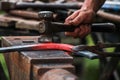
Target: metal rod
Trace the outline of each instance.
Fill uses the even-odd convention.
[[[60,4],[50,3],[33,3],[23,2],[19,2],[15,3],[2,1],[1,4],[0,10],[1,9],[2,10],[6,10],[19,9],[24,9],[31,8],[40,9],[44,9],[45,11],[45,9],[49,10],[50,8],[50,10],[61,9],[80,9],[81,5],[82,7],[82,2],[81,4],[75,3],[64,3]]]

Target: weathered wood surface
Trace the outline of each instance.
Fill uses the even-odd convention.
[[[7,27],[19,29],[33,30],[38,30],[39,27],[38,27],[40,23],[39,21],[32,20],[28,20],[16,17],[11,16],[7,16],[1,15],[0,18],[0,26],[5,27]]]
[[[41,80],[41,76],[43,76],[43,74],[52,69],[63,69],[68,71],[72,73],[74,73],[75,70],[73,64],[72,66],[73,58],[67,54],[66,55],[64,51],[31,51],[27,52],[15,52],[3,54],[5,55],[5,58],[7,63],[7,67],[8,65],[11,80]],[[2,45],[5,46],[9,46],[20,45],[29,44],[38,43],[38,36],[34,37],[25,36],[27,37],[22,36],[20,37],[3,37],[2,40]]]
[[[0,26],[3,26],[3,27],[16,27],[16,26],[20,28],[19,26],[17,26],[18,23],[20,25],[20,22],[23,27],[24,30],[24,26],[32,26],[34,28],[37,25],[37,26],[39,25],[39,21],[36,21],[36,20],[26,20],[26,19],[23,19],[18,17],[14,17],[14,16],[6,16],[6,15],[0,15],[0,22],[1,23]],[[10,22],[13,26],[9,26]],[[14,23],[13,22],[14,22]],[[13,23],[13,24],[12,24]],[[23,25],[22,25],[23,24]]]
[[[12,10],[8,12],[10,13],[9,14],[16,16],[21,17],[28,19],[34,19],[39,20],[38,12],[31,11],[19,10]]]
[[[38,31],[40,27],[39,23],[40,25],[40,22],[38,21],[32,20],[28,20],[16,17],[10,16],[0,15],[0,33],[3,31],[4,32],[4,30],[8,30],[7,34],[8,33],[12,33],[11,34],[15,32],[19,34],[19,36],[20,35],[24,34],[22,35],[28,35],[26,34],[33,35],[35,34],[36,36],[38,33]],[[29,33],[32,31],[35,31],[33,33]],[[20,34],[18,33],[21,33],[22,34]],[[4,35],[4,33],[2,34]]]

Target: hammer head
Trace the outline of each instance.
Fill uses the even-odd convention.
[[[10,10],[15,8],[15,2],[11,2],[1,1],[0,4],[0,10],[6,10],[4,11]]]

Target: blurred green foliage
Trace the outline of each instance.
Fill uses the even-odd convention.
[[[3,54],[0,54],[0,62],[2,66],[7,79],[8,80],[10,80],[7,67]]]

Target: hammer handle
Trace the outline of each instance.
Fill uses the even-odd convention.
[[[75,26],[68,25],[61,23],[53,22],[49,22],[47,23],[46,21],[45,25],[46,23],[45,27],[46,27],[44,32],[42,33],[45,34],[51,33],[62,32],[73,32],[75,29],[76,28],[80,26],[75,27]],[[91,25],[91,28],[92,32],[114,32],[115,30],[115,25],[111,23],[95,23]],[[39,32],[41,33],[40,30]]]

